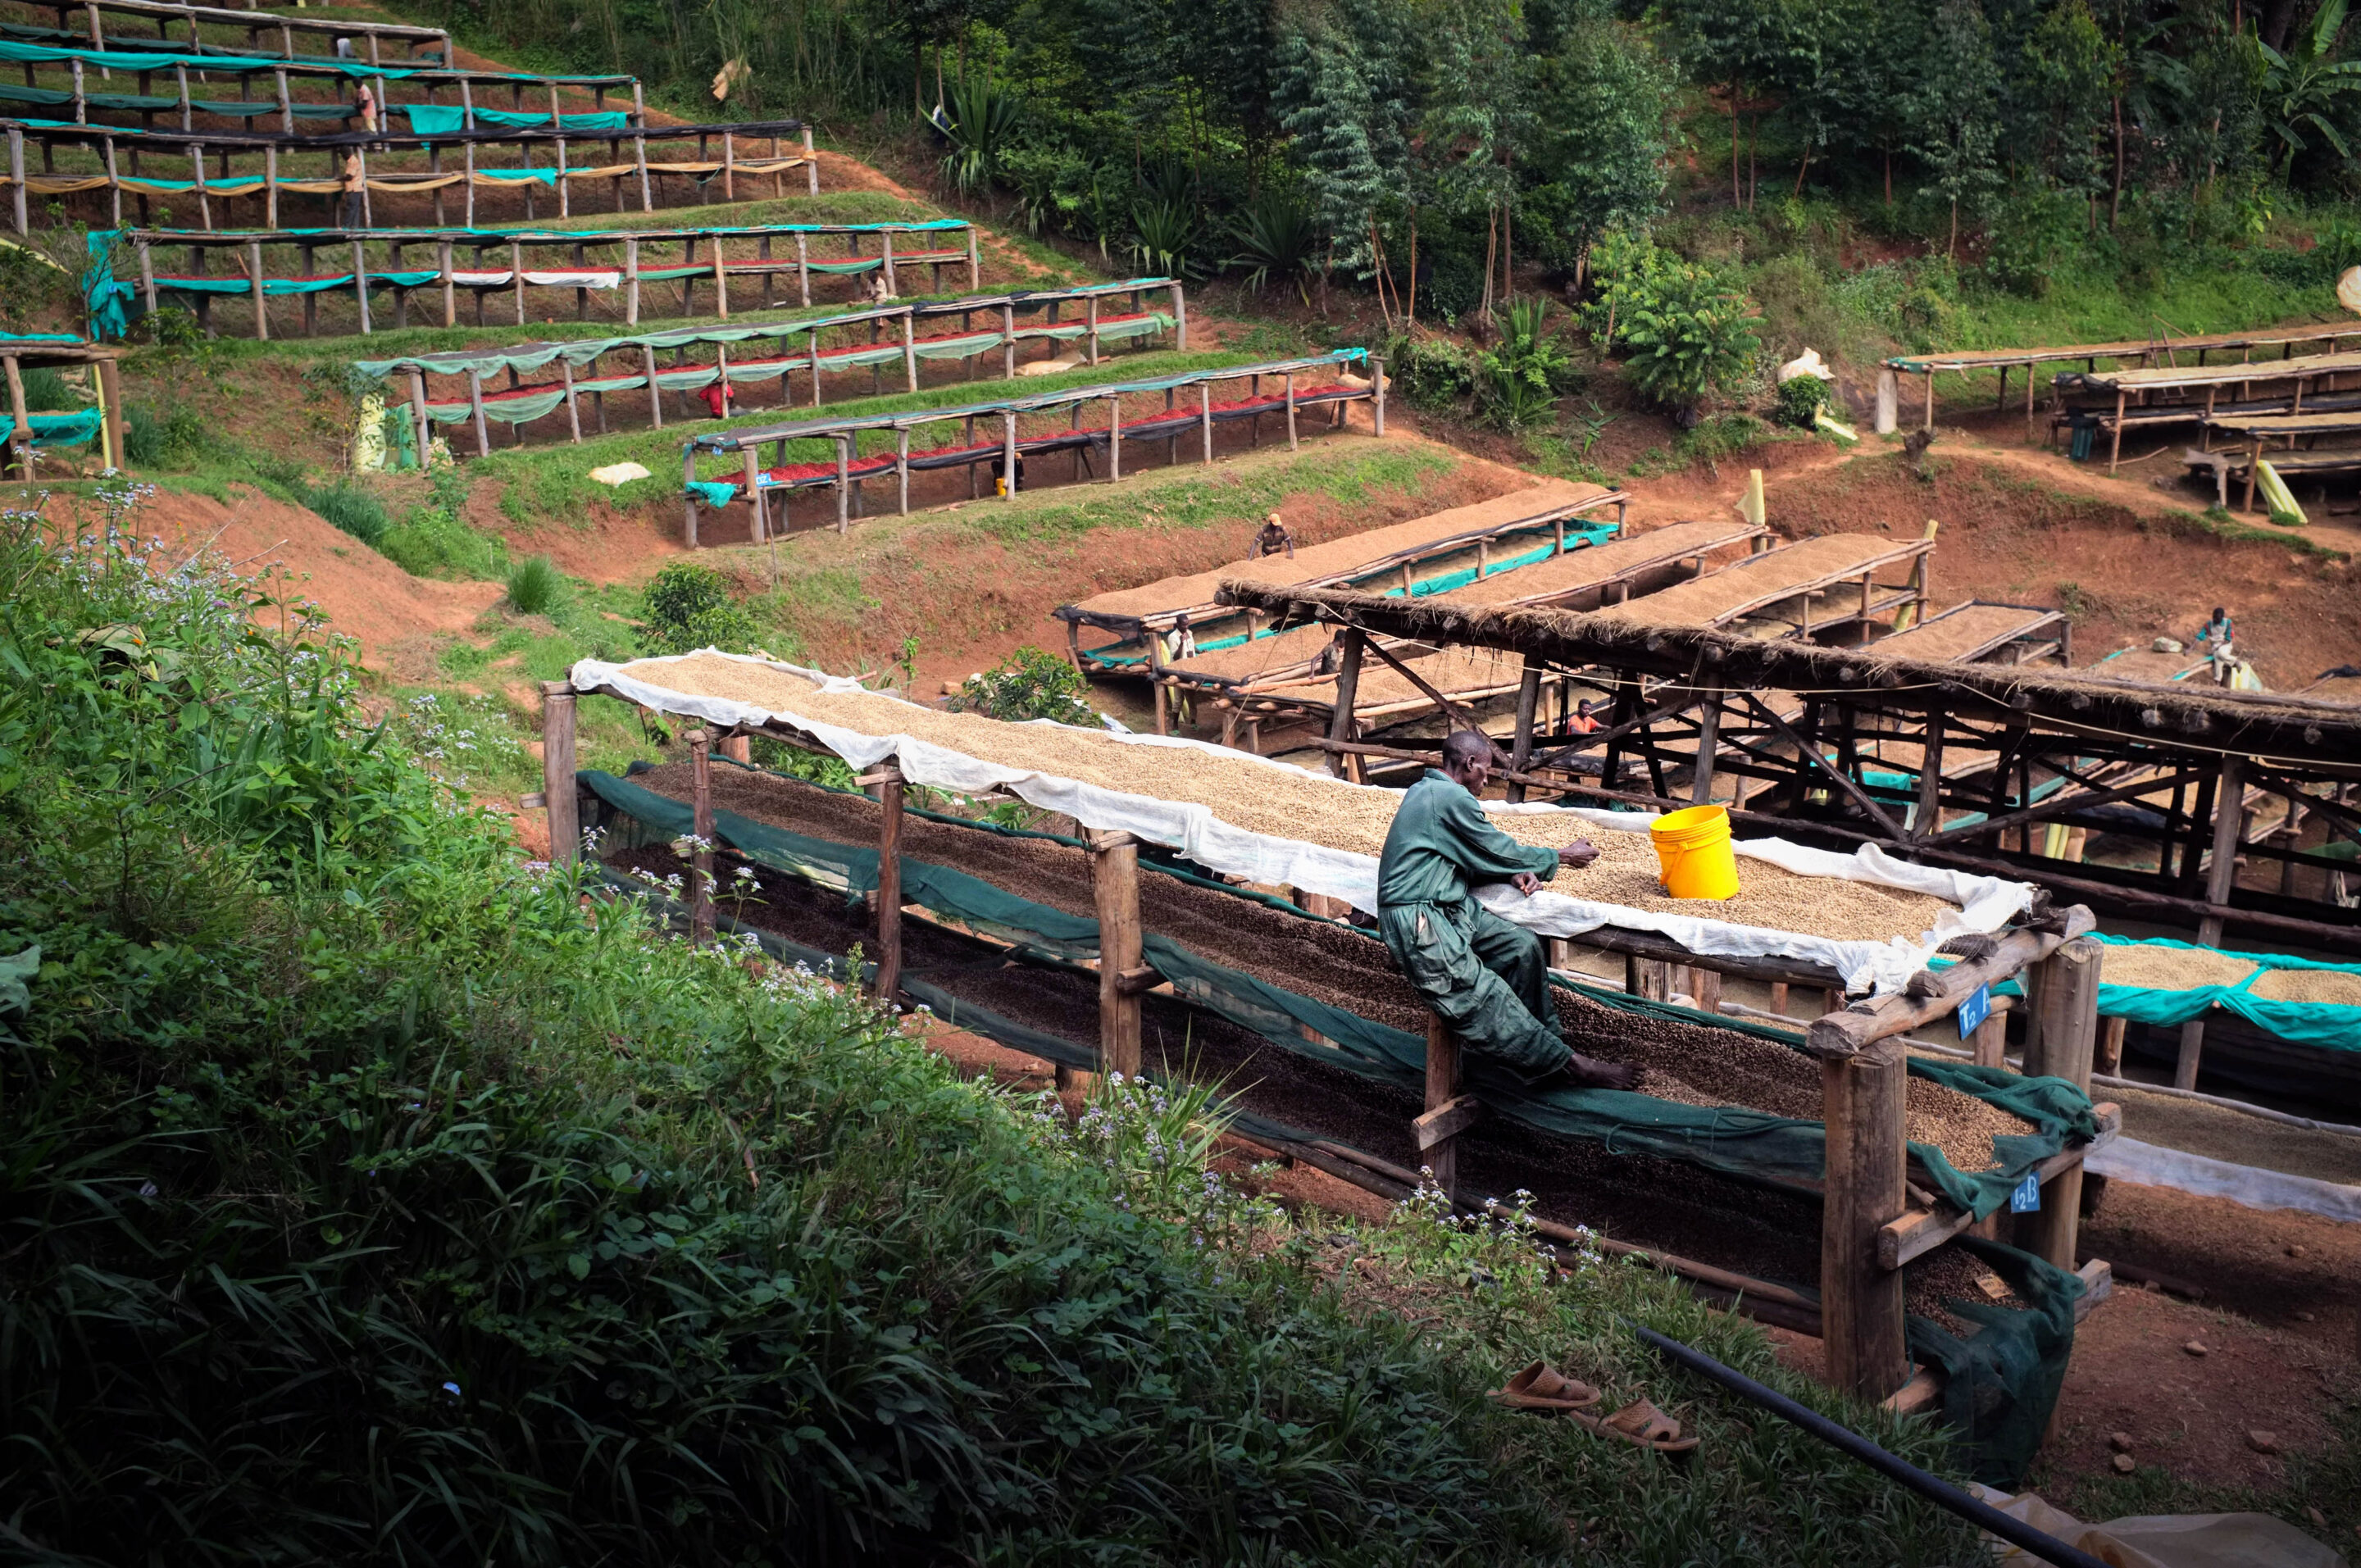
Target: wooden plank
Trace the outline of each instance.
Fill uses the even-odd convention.
[[[1960,1002],[1980,987],[2013,977],[2022,969],[2049,956],[2060,944],[2093,930],[2096,922],[2088,908],[2075,905],[2055,922],[2062,930],[2014,929],[2001,938],[1993,952],[1984,959],[1961,962],[1941,970],[1920,970],[1903,992],[1821,1018],[1806,1033],[1806,1049],[1824,1057],[1849,1056],[1938,1018],[1953,1014]]]
[[[2235,885],[2237,850],[2244,825],[2245,759],[2235,753],[2223,757],[2218,788],[2214,792],[2214,822],[2206,886],[2206,903],[2217,906],[2225,905]],[[2200,1069],[2205,1026],[2202,1015],[2183,1023],[2178,1042],[2174,1082],[2176,1088],[2194,1090]],[[2224,922],[2210,914],[2200,922],[2198,939],[2201,947],[2219,947]]]
[[[1412,1124],[1415,1145],[1423,1154],[1482,1120],[1483,1110],[1477,1097],[1471,1094],[1462,1094],[1414,1119]]]
[[[1965,1210],[1915,1208],[1880,1228],[1876,1249],[1881,1267],[1898,1268],[1938,1247],[1976,1223]],[[2032,1173],[2047,1187],[2059,1175],[2070,1171],[2077,1175],[2075,1198],[2079,1204],[2081,1168],[2089,1154],[2110,1144],[2122,1131],[2122,1108],[2109,1102],[2092,1106],[2100,1129],[2090,1143],[2067,1148],[2036,1167]]]
[[[1332,744],[1351,744],[1356,731],[1354,714],[1362,663],[1367,642],[1367,634],[1356,627],[1344,630],[1329,737]],[[1329,756],[1329,772],[1338,776],[1352,776],[1357,773],[1357,760],[1332,751]]]

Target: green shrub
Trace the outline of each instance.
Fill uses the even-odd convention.
[[[1580,382],[1580,370],[1548,329],[1548,302],[1535,299],[1512,302],[1501,314],[1501,333],[1496,346],[1476,356],[1481,373],[1477,384],[1479,408],[1488,419],[1512,432],[1555,421],[1557,397]]]
[[[1828,385],[1816,376],[1798,375],[1777,386],[1775,416],[1779,423],[1798,429],[1812,430],[1818,411],[1829,402]]]
[[[1480,370],[1474,353],[1450,338],[1404,335],[1393,339],[1386,352],[1387,371],[1394,385],[1414,406],[1440,410],[1460,403],[1474,391]]]
[[[1035,646],[1023,646],[994,669],[968,676],[946,705],[953,711],[972,712],[1005,720],[1016,721],[1044,718],[1086,727],[1098,727],[1098,714],[1089,706],[1087,682],[1071,663]]]
[[[303,498],[307,506],[332,525],[374,548],[385,541],[391,525],[381,499],[348,478],[340,478],[328,486],[310,488]]]
[[[30,412],[74,411],[88,406],[74,392],[56,368],[34,367],[22,370],[20,377],[27,411]]]
[[[651,652],[677,655],[709,646],[730,652],[742,652],[755,636],[752,620],[737,600],[730,581],[713,569],[691,561],[669,563],[650,582],[643,595],[644,621],[637,629]]]
[[[506,603],[520,614],[546,615],[559,604],[566,590],[566,579],[547,555],[535,555],[514,566],[506,578]]]
[[[156,466],[163,461],[166,446],[166,433],[147,405],[126,404],[123,420],[126,464],[147,467]]]
[[[1683,265],[1661,272],[1634,302],[1622,324],[1620,342],[1626,377],[1643,393],[1675,409],[1690,410],[1708,396],[1735,385],[1750,371],[1761,346],[1755,331],[1761,323],[1743,296],[1705,269]]]

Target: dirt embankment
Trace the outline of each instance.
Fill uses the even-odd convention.
[[[417,578],[309,510],[240,487],[227,503],[200,495],[160,489],[137,514],[135,528],[140,536],[162,541],[158,561],[166,568],[209,550],[249,577],[283,571],[269,586],[295,598],[309,598],[326,613],[334,630],[359,641],[365,659],[376,663],[397,643],[423,633],[462,631],[500,599],[505,589],[498,583],[453,583]],[[51,499],[47,515],[62,529],[74,526],[77,502],[63,497]],[[96,526],[95,506],[78,503],[83,526]]]

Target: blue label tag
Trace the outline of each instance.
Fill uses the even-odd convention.
[[[2013,1212],[2038,1212],[2041,1206],[2041,1188],[2037,1174],[2029,1173],[2018,1186],[2013,1190],[2010,1198],[2010,1208]]]
[[[1964,1039],[1969,1036],[1989,1017],[1991,1011],[1991,998],[1989,985],[1981,986],[1960,1003],[1957,1014],[1960,1036]]]

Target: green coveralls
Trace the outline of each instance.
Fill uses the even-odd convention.
[[[1521,845],[1492,824],[1474,795],[1440,771],[1431,769],[1406,793],[1383,846],[1378,874],[1378,919],[1383,939],[1408,980],[1468,1048],[1497,1061],[1530,1082],[1566,1066],[1573,1054],[1560,1036],[1547,987],[1545,952],[1540,937],[1484,909],[1470,894],[1473,884],[1506,881],[1522,872],[1548,881],[1560,867],[1554,850]]]

